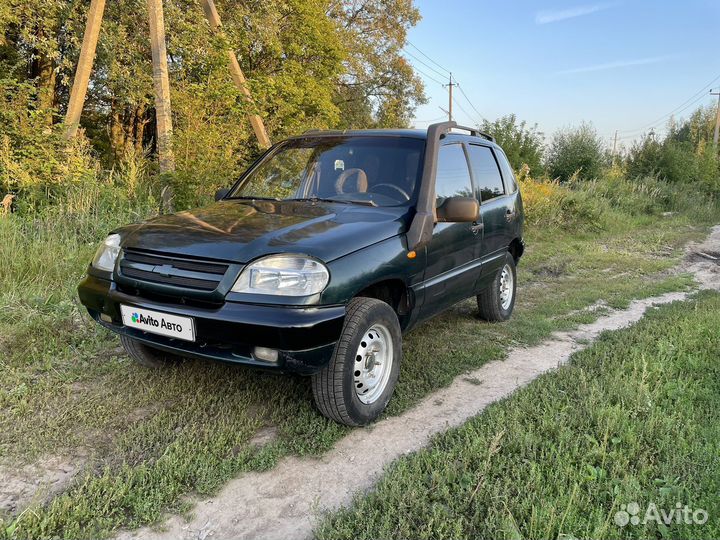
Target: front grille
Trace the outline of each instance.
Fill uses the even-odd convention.
[[[119,264],[120,272],[123,276],[145,282],[171,285],[184,288],[206,291],[211,291],[215,290],[227,271],[229,264],[185,258],[173,255],[158,254],[128,249],[124,252]]]

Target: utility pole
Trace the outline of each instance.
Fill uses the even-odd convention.
[[[242,71],[236,56],[232,50],[228,49],[227,53],[229,61],[231,74],[235,84],[243,94],[250,105],[252,106],[253,102],[251,94],[247,86],[247,81]],[[258,141],[259,146],[262,150],[268,148],[271,144],[262,119],[258,114],[252,113],[248,113],[248,118]],[[217,33],[221,33],[221,21],[215,6],[213,0],[202,0],[203,8],[212,30]]]
[[[68,140],[76,135],[86,94],[93,63],[105,6],[105,0],[91,0],[83,41],[74,79],[65,120],[66,128],[65,136]]]
[[[616,152],[618,136],[618,130],[615,130],[613,141],[612,153],[614,157],[616,153]]]
[[[449,82],[447,85],[443,85],[444,87],[448,87],[449,91],[448,110],[448,120],[451,121],[453,120],[453,87],[458,85],[453,82],[452,73],[450,73],[449,78]]]
[[[616,152],[618,136],[618,130],[615,130],[614,134],[612,150],[612,159],[613,165],[615,165],[616,157]]]
[[[164,21],[162,0],[147,0],[152,54],[156,117],[158,158],[161,175],[174,172],[175,164],[172,146],[172,126],[170,92],[165,38]],[[172,212],[172,187],[167,183],[161,193],[163,211]]]
[[[716,92],[712,92],[711,88],[710,95],[718,95],[718,105],[716,115],[716,121],[713,140],[715,149],[717,149],[718,145],[719,138],[720,132],[720,91]]]

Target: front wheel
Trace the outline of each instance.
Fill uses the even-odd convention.
[[[343,330],[330,362],[320,371],[312,376],[312,389],[316,405],[324,416],[348,426],[361,426],[371,423],[384,411],[392,395],[398,378],[402,352],[400,327],[396,313],[387,303],[376,299],[357,297],[348,304]]]
[[[517,283],[516,274],[516,267],[514,258],[510,253],[506,253],[504,264],[497,274],[491,285],[477,296],[477,302],[480,317],[485,320],[493,322],[505,321],[509,319],[512,313],[514,307]]]

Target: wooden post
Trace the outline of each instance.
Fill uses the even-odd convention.
[[[236,56],[232,50],[227,50],[231,74],[235,84],[244,95],[249,103],[253,103],[252,97],[247,85],[246,79],[242,71]],[[269,147],[271,143],[264,125],[262,118],[257,114],[249,113],[248,118],[255,134],[260,148],[265,149]],[[215,32],[220,32],[221,22],[213,0],[202,0],[203,8],[211,28]]]
[[[153,79],[155,95],[155,100],[157,135],[157,145],[160,171],[161,175],[174,172],[175,166],[172,144],[172,126],[170,92],[165,38],[164,21],[162,0],[147,0],[153,65]],[[172,189],[170,185],[166,185],[162,191],[163,211],[172,212]]]
[[[91,0],[91,2],[80,54],[71,92],[65,120],[66,128],[65,135],[67,139],[74,137],[77,131],[83,106],[85,99],[91,71],[93,63],[103,15],[105,6],[105,0]]]
[[[716,114],[716,121],[715,125],[714,132],[713,142],[715,150],[717,150],[719,141],[720,133],[720,92],[712,92],[712,88],[709,94],[718,96],[718,104]]]

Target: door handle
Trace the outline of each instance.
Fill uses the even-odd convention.
[[[477,223],[475,222],[470,226],[470,230],[475,234],[477,234],[478,233],[484,229],[484,223]]]
[[[505,215],[506,213],[506,217],[507,221],[511,221],[515,218],[516,214],[515,210],[513,209],[507,209]]]

